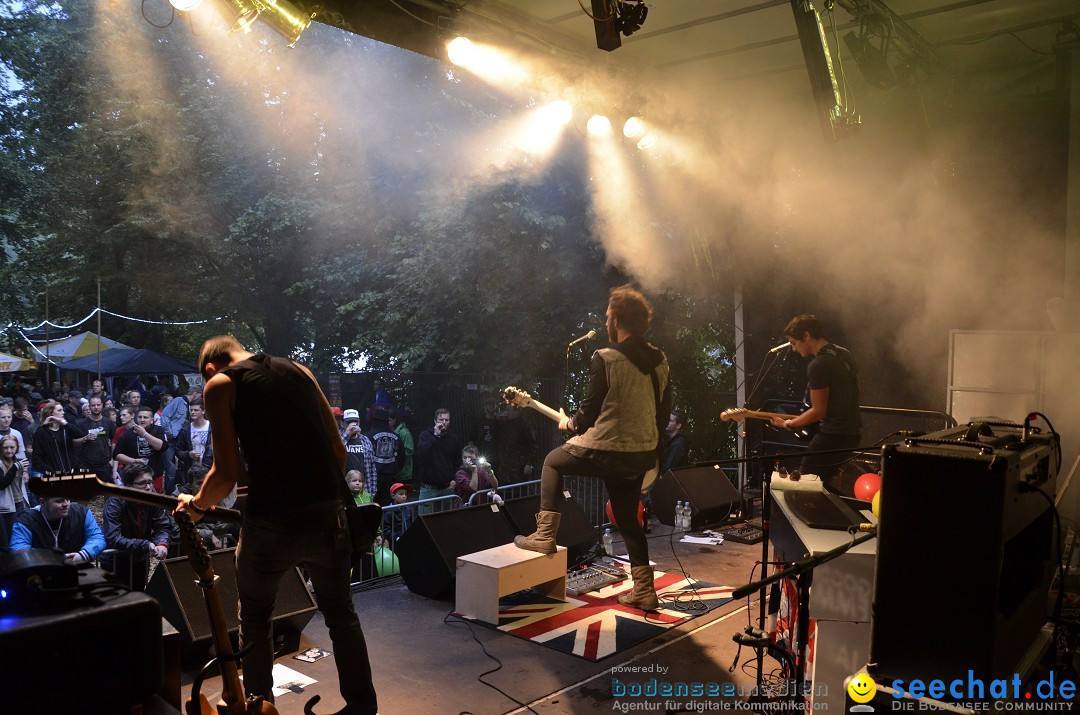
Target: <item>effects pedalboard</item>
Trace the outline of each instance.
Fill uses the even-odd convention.
[[[566,594],[575,596],[601,589],[606,586],[624,581],[627,577],[627,573],[615,560],[608,557],[602,557],[579,569],[568,572],[566,579]]]

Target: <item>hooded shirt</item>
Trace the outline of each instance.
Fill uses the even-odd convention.
[[[576,434],[566,444],[583,448],[613,452],[645,452],[657,450],[663,427],[667,423],[670,401],[668,390],[669,367],[664,353],[638,336],[631,336],[622,342],[597,351],[592,358],[589,389],[585,400],[572,421]]]

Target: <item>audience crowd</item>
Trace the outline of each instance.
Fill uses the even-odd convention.
[[[133,378],[125,387],[118,377],[110,394],[104,381],[94,379],[86,393],[56,381],[50,385],[13,379],[0,386],[0,547],[61,549],[70,563],[98,560],[116,570],[133,588],[143,588],[149,560],[163,558],[177,539],[177,528],[168,512],[109,496],[99,519],[88,507],[62,499],[40,499],[26,486],[30,476],[84,470],[116,484],[168,494],[195,493],[213,462],[213,444],[200,390],[170,392],[152,379]],[[373,502],[388,507],[412,501],[439,498],[420,505],[420,513],[484,501],[490,489],[531,479],[537,444],[520,408],[504,406],[494,397],[485,400],[478,430],[464,439],[453,430],[450,410],[438,409],[430,426],[415,437],[403,420],[409,412],[399,407],[380,379],[375,379],[370,396],[356,408],[333,407],[346,453],[346,483],[356,505]],[[206,518],[197,526],[205,544],[212,550],[236,545],[238,526]],[[388,511],[380,541],[395,539],[409,525],[409,511]],[[221,504],[230,508],[237,500],[235,492]],[[302,459],[303,445],[287,448]]]

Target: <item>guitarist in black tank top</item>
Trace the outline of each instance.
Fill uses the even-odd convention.
[[[808,446],[810,452],[825,450],[853,448],[859,445],[861,434],[861,421],[859,403],[858,371],[850,352],[843,347],[830,343],[824,336],[820,320],[814,315],[802,314],[793,318],[784,330],[792,349],[802,357],[814,356],[807,368],[809,409],[789,420],[775,415],[770,420],[774,426],[787,429],[799,429],[817,423],[819,428]],[[837,476],[840,466],[851,457],[851,453],[835,453],[824,455],[804,457],[799,470],[806,474],[817,474],[833,491],[840,492]]]
[[[332,411],[313,376],[305,367],[285,359],[249,352],[231,335],[209,339],[201,348],[198,365],[207,382],[204,390],[205,412],[210,421],[215,460],[197,495],[180,494],[178,509],[198,521],[212,505],[219,503],[238,481],[249,486],[247,506],[236,554],[236,574],[239,603],[241,647],[253,646],[242,660],[245,691],[273,703],[272,685],[273,646],[271,636],[272,611],[279,581],[296,564],[306,568],[331,637],[341,693],[348,706],[339,712],[375,715],[378,709],[365,639],[354,606],[350,587],[351,545],[342,501],[345,454]],[[302,445],[306,456],[302,465],[283,458],[282,445]]]

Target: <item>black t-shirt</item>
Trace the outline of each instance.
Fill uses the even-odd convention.
[[[143,458],[148,460],[147,464],[155,477],[164,474],[164,460],[162,451],[154,449],[146,438],[138,435],[129,427],[124,432],[118,441],[113,456],[122,454],[135,459]],[[161,440],[166,440],[164,429],[157,425],[152,425],[146,429],[149,434]]]
[[[80,466],[92,469],[96,469],[108,466],[113,450],[113,439],[117,426],[110,420],[103,418],[95,422],[90,418],[83,418],[76,423],[81,430],[87,433],[87,437],[80,449],[78,455]],[[90,430],[100,430],[95,439],[90,438],[95,434]]]
[[[809,364],[807,369],[808,390],[829,389],[829,395],[826,418],[820,422],[820,431],[827,434],[856,434],[860,432],[861,424],[857,367],[849,351],[835,344],[830,344],[822,348]]]
[[[330,440],[340,440],[336,433],[327,433],[327,422],[332,420],[327,403],[316,383],[292,361],[258,353],[221,371],[235,383],[236,395],[233,417],[249,480],[246,508],[249,514],[285,513],[310,504],[343,497],[344,471]],[[297,454],[303,454],[302,464],[294,458]]]

